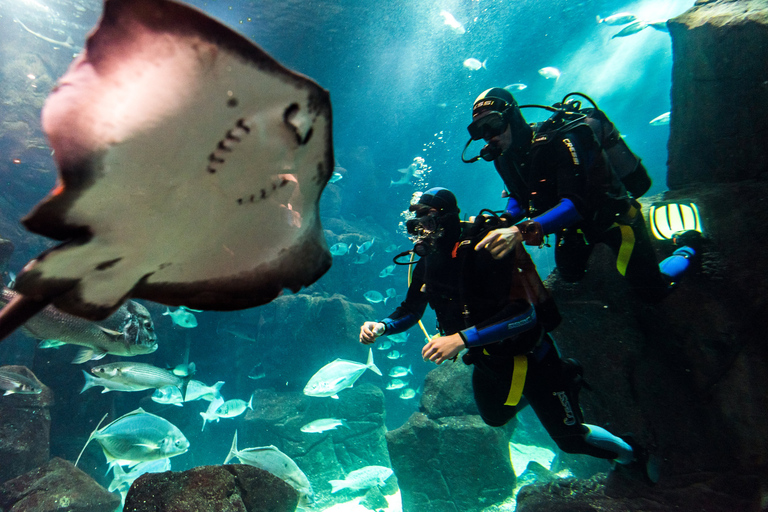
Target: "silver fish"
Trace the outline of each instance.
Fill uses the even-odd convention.
[[[659,126],[668,125],[670,121],[670,112],[666,112],[651,120],[649,123],[652,126]]]
[[[40,394],[42,391],[42,387],[33,380],[25,376],[6,370],[0,370],[0,391],[4,391],[3,395],[5,396],[11,394]]]
[[[384,296],[379,292],[374,290],[371,290],[364,293],[364,297],[369,303],[373,304],[381,302],[384,300]]]
[[[241,463],[253,466],[269,472],[288,483],[301,495],[300,502],[310,503],[315,499],[310,482],[304,473],[293,460],[274,446],[255,447],[238,450],[237,445],[237,430],[233,439],[232,447],[223,464],[227,464],[232,458],[238,458]]]
[[[373,244],[375,240],[375,236],[369,241],[367,241],[362,244],[357,246],[357,251],[355,251],[359,254],[362,254],[369,250],[370,248]]]
[[[368,362],[364,364],[341,359],[337,359],[323,367],[311,377],[303,391],[305,395],[322,397],[329,396],[334,398],[338,398],[337,393],[346,388],[352,387],[354,383],[365,371],[369,369],[379,375],[383,375],[374,363],[372,349],[369,348]]]
[[[122,361],[93,367],[90,371],[94,376],[120,384],[134,386],[136,390],[158,388],[169,385],[181,388],[183,384],[183,379],[173,374],[173,372],[144,363],[130,362]]]
[[[482,68],[486,68],[487,59],[481,62],[478,58],[467,58],[463,63],[464,67],[474,71],[479,70]]]
[[[353,244],[347,244],[339,242],[330,247],[330,251],[333,256],[342,256],[350,252]]]
[[[163,314],[171,317],[173,323],[184,328],[192,328],[197,327],[198,323],[196,318],[193,313],[191,313],[189,309],[182,306],[172,312],[168,307]]]
[[[409,374],[413,374],[411,365],[407,369],[403,366],[394,366],[387,375],[394,378],[403,377]]]
[[[412,162],[407,168],[399,169],[396,171],[402,175],[398,180],[390,180],[390,187],[401,185],[411,185],[413,181],[419,178],[424,173],[425,165],[425,160],[421,157],[415,157]]]
[[[148,473],[159,473],[171,470],[171,463],[170,458],[165,458],[156,460],[144,462],[137,464],[131,471],[127,472],[119,465],[114,465],[112,469],[113,471],[113,479],[108,488],[109,492],[113,492],[117,490],[122,493],[126,493],[136,479],[143,474]]]
[[[206,411],[199,413],[203,419],[202,430],[203,432],[207,422],[212,422],[214,421],[219,422],[220,418],[216,412],[220,406],[224,404],[224,399],[220,396],[218,396],[212,400],[211,400]]]
[[[170,385],[168,385],[156,389],[150,398],[155,402],[163,404],[168,404],[181,407],[184,401],[182,393],[178,387]]]
[[[97,377],[83,371],[85,383],[80,393],[82,393],[91,388],[101,386],[103,387],[102,394],[111,391],[121,391],[128,392],[141,391],[147,389],[145,386],[139,386],[117,382],[114,382],[108,379]]]
[[[226,383],[223,381],[219,381],[212,386],[208,386],[201,382],[196,380],[190,380],[187,385],[184,401],[187,402],[201,399],[211,401],[219,397],[220,397],[220,389]]]
[[[329,480],[332,487],[331,493],[335,493],[343,489],[359,490],[384,485],[385,481],[394,474],[391,468],[383,466],[371,465],[353,471],[348,474],[344,480]]]
[[[344,419],[328,418],[322,418],[309,422],[300,428],[301,432],[310,433],[321,433],[329,430],[333,430],[340,426],[347,427],[346,421]]]
[[[251,401],[247,402],[241,399],[232,399],[224,402],[214,411],[219,418],[234,418],[244,413],[248,409],[253,410],[252,401],[252,396]]]
[[[407,400],[412,399],[417,395],[417,391],[412,389],[413,388],[406,388],[401,391],[401,392],[399,396],[401,399]]]
[[[94,322],[61,312],[52,306],[48,306],[24,324],[23,330],[27,335],[40,340],[57,340],[64,343],[84,346],[72,363],[80,363],[90,360],[97,360],[108,354],[123,356],[133,356],[151,353],[157,349],[157,339],[149,312],[144,306],[130,299],[112,315],[101,322]],[[0,293],[0,305],[5,305],[19,294],[14,291],[4,287]]]
[[[397,378],[394,378],[387,384],[386,389],[388,390],[392,390],[401,389],[407,386],[407,382],[401,379]]]
[[[100,445],[110,466],[117,464],[134,466],[141,462],[167,458],[185,453],[189,448],[189,442],[183,434],[177,427],[161,417],[148,413],[140,408],[119,418],[101,429],[97,427],[89,437],[75,464],[76,466],[84,450],[92,440],[96,440]]]
[[[634,14],[627,12],[622,12],[603,18],[598,15],[596,18],[598,24],[603,23],[607,25],[624,25],[632,22],[637,20],[637,18]]]
[[[638,20],[633,22],[625,27],[620,31],[612,36],[611,39],[619,37],[624,37],[635,34],[643,30],[649,26],[644,20]]]

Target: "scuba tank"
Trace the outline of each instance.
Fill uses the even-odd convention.
[[[586,123],[593,131],[615,174],[632,196],[636,199],[640,197],[648,191],[651,185],[651,180],[639,157],[632,152],[613,123],[608,118],[604,112],[600,110],[592,99],[580,92],[573,92],[566,95],[561,102],[549,107],[537,105],[523,105],[519,108],[532,107],[541,107],[555,112],[548,120],[538,125],[536,131],[537,137],[553,129],[559,131],[565,128],[571,128],[581,122]],[[581,109],[581,100],[568,99],[573,96],[579,96],[587,100],[593,107]]]

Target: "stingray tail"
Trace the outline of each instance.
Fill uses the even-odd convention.
[[[16,294],[0,312],[0,342],[29,320],[32,317],[46,307],[51,301],[47,299],[37,299],[19,294]]]
[[[110,413],[106,413],[101,419],[94,430],[90,435],[78,456],[74,465],[76,467],[80,459],[86,448],[97,432],[98,432],[99,428],[108,415]]]

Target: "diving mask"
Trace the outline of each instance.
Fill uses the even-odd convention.
[[[508,124],[501,112],[491,111],[473,121],[467,128],[472,140],[478,140],[482,139],[487,140],[499,135],[505,131]]]
[[[434,246],[436,241],[444,234],[444,228],[440,226],[439,219],[440,214],[436,209],[420,204],[409,206],[409,210],[415,213],[416,217],[408,220],[406,223],[406,227],[409,237],[414,244],[414,252],[420,256],[424,256],[429,253]]]

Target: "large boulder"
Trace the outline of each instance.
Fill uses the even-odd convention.
[[[50,408],[53,403],[53,393],[47,386],[43,385],[29,369],[23,366],[1,366],[0,370],[10,371],[31,379],[41,386],[43,390],[40,394],[12,394],[0,397],[0,462],[0,483],[14,478],[46,463],[50,457],[50,435],[51,423]]]
[[[57,511],[86,512],[113,512],[120,504],[120,497],[109,492],[95,482],[92,478],[69,462],[59,458],[55,458],[38,468],[0,485],[0,510],[12,512],[50,512]]]
[[[139,477],[131,487],[126,498],[124,512],[166,512],[189,511],[245,512],[293,512],[298,504],[298,495],[292,487],[277,477],[266,471],[248,465],[226,465],[224,466],[201,466],[182,472],[148,473]]]
[[[379,388],[370,384],[361,384],[340,392],[338,401],[328,397],[309,397],[299,393],[284,393],[267,390],[256,390],[253,397],[254,410],[247,413],[244,426],[238,432],[238,448],[273,445],[292,458],[307,476],[315,494],[315,505],[319,508],[334,501],[336,496],[331,494],[329,480],[342,479],[352,471],[367,466],[391,466],[385,438],[384,413],[384,396]],[[321,418],[337,418],[345,421],[345,426],[319,433],[302,432],[301,428],[308,423]],[[383,492],[388,493],[395,489],[385,488]],[[349,491],[344,491],[338,495],[348,495]]]
[[[733,182],[747,179],[764,178],[768,167],[768,147],[765,143],[765,134],[768,129],[768,95],[766,91],[766,63],[768,59],[768,8],[763,0],[699,0],[689,11],[668,21],[674,57],[672,79],[668,186],[673,189],[695,184]]]

